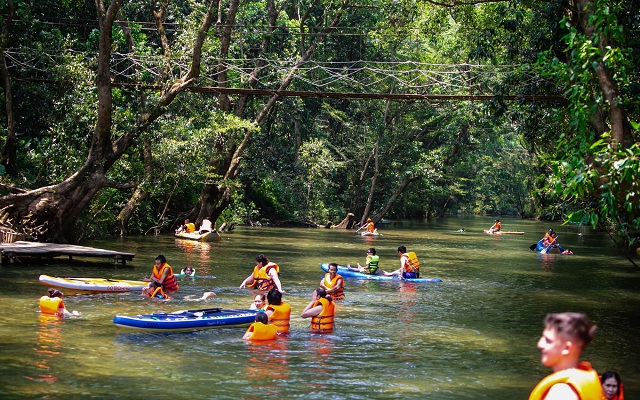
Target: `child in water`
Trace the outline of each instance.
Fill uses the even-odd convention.
[[[162,290],[162,285],[157,282],[152,281],[146,287],[142,289],[142,295],[146,297],[153,298],[157,298],[163,301],[169,301],[171,298]]]

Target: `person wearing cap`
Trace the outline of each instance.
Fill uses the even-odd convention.
[[[379,265],[379,256],[377,256],[375,248],[367,248],[367,254],[364,267],[357,263],[357,267],[351,267],[350,264],[347,264],[347,267],[349,270],[363,273],[371,275],[376,275]]]
[[[491,233],[495,232],[499,232],[501,229],[501,224],[499,219],[496,219],[495,222],[488,231]]]

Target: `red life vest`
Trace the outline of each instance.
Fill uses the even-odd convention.
[[[170,291],[175,291],[179,289],[175,276],[171,267],[168,263],[164,263],[159,269],[154,265],[152,273],[154,278],[158,280],[161,279],[165,269],[168,268],[169,272],[166,277],[162,284],[162,289]]]

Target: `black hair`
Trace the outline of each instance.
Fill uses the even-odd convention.
[[[166,259],[165,256],[161,255],[159,255],[154,259],[161,262],[161,264],[162,264],[166,263]]]
[[[406,253],[407,250],[405,246],[399,246],[398,248],[398,252]]]
[[[263,265],[263,266],[267,264],[269,261],[267,257],[263,254],[259,254],[256,258],[256,262],[264,264]]]
[[[611,371],[606,371],[608,372],[603,373],[600,379],[602,384],[608,379],[613,378],[615,379],[618,385],[616,395],[620,395],[621,385],[622,383],[620,377],[617,372]]]
[[[49,290],[48,288],[48,296],[51,298],[58,297],[62,297],[63,295],[63,293],[59,290],[54,288],[50,288]]]
[[[369,248],[367,251],[367,252],[372,254],[375,255],[376,253],[376,252],[375,248]]]
[[[255,317],[255,322],[260,322],[264,324],[268,324],[268,317],[266,313],[262,312],[258,312]]]
[[[280,305],[282,301],[282,295],[280,291],[279,292],[276,288],[272,288],[267,294],[267,300],[270,305]]]
[[[327,293],[325,289],[323,288],[318,288],[314,291],[316,291],[316,293],[320,298],[324,298],[330,301],[332,301],[332,297],[329,295],[327,295]]]

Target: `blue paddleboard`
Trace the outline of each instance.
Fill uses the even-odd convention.
[[[113,321],[115,325],[126,328],[130,328],[151,331],[182,331],[223,327],[247,326],[254,322],[257,311],[253,310],[237,309],[232,309],[224,310],[220,308],[210,308],[212,309],[190,310],[183,310],[170,313],[159,313],[130,316],[123,316],[119,315],[115,316]]]
[[[402,281],[418,283],[433,282],[442,282],[441,278],[410,278],[408,279],[396,276],[371,275],[349,270],[346,266],[338,266],[338,274],[344,277],[348,277],[362,279],[384,281]],[[328,272],[328,263],[324,263],[320,266],[323,271]]]

